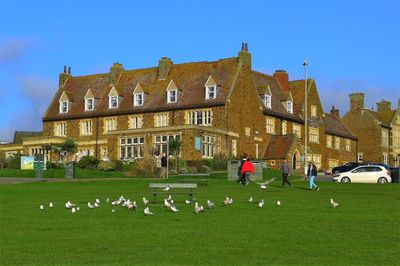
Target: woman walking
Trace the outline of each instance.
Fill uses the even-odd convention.
[[[310,185],[309,190],[312,190],[313,185],[318,192],[319,188],[315,183],[314,180],[316,178],[317,174],[317,169],[315,165],[312,161],[309,161],[308,163],[307,176],[309,179],[309,183]]]

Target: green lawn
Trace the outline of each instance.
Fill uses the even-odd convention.
[[[149,207],[156,214],[148,218],[143,215],[142,196],[150,197],[148,183],[155,180],[138,180],[98,181],[66,183],[49,183],[43,182],[0,186],[0,236],[1,264],[61,264],[107,264],[122,265],[133,264],[164,265],[168,264],[259,265],[279,264],[346,265],[352,264],[373,265],[384,264],[388,265],[399,264],[400,237],[400,186],[396,184],[381,185],[373,184],[352,184],[320,183],[320,191],[308,191],[304,181],[294,179],[292,188],[279,188],[280,180],[275,181],[267,190],[261,190],[254,184],[244,186],[218,178],[210,180],[208,187],[198,188],[197,200],[203,205],[208,198],[218,203],[216,207],[199,215],[193,214],[193,206],[183,204],[184,195],[174,197],[179,213],[171,213],[159,203]],[[115,199],[121,195],[139,202],[139,209],[136,213],[118,206],[112,214],[112,205],[104,203],[97,209],[87,209],[86,203],[98,197],[104,202],[106,198]],[[64,208],[64,203],[67,199],[80,205],[81,211],[74,214]],[[251,195],[256,200],[265,199],[266,205],[261,209],[254,203],[246,202]],[[231,206],[223,207],[219,204],[227,195],[235,199]],[[40,203],[55,203],[54,209],[39,210]],[[334,210],[329,203],[331,197],[343,205]],[[281,208],[274,205],[278,199],[282,202]]]
[[[128,177],[122,172],[114,171],[110,171],[106,172],[104,171],[84,169],[76,168],[76,178],[98,178],[102,177],[111,178],[115,178]],[[28,177],[35,178],[35,170],[29,170],[7,169],[0,170],[0,177],[19,177],[30,178]],[[43,178],[65,178],[65,169],[51,169],[43,171]]]

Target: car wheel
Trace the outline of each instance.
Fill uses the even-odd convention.
[[[349,177],[343,177],[341,180],[342,183],[350,183],[351,181]]]
[[[378,183],[380,184],[384,184],[388,183],[388,181],[385,177],[381,177],[378,179]]]

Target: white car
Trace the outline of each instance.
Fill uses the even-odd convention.
[[[337,174],[333,175],[333,182],[340,182],[347,183],[351,182],[360,183],[381,183],[379,184],[391,183],[391,176],[390,172],[385,167],[378,165],[362,165],[350,171]]]

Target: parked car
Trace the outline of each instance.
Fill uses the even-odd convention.
[[[332,170],[332,174],[336,174],[344,172],[347,172],[361,165],[363,165],[363,163],[357,162],[350,162],[340,166],[334,167]]]
[[[338,173],[333,176],[333,182],[340,182],[347,183],[351,182],[360,183],[378,183],[382,184],[387,183],[391,183],[392,181],[390,172],[385,167],[378,165],[361,165],[347,172]]]

